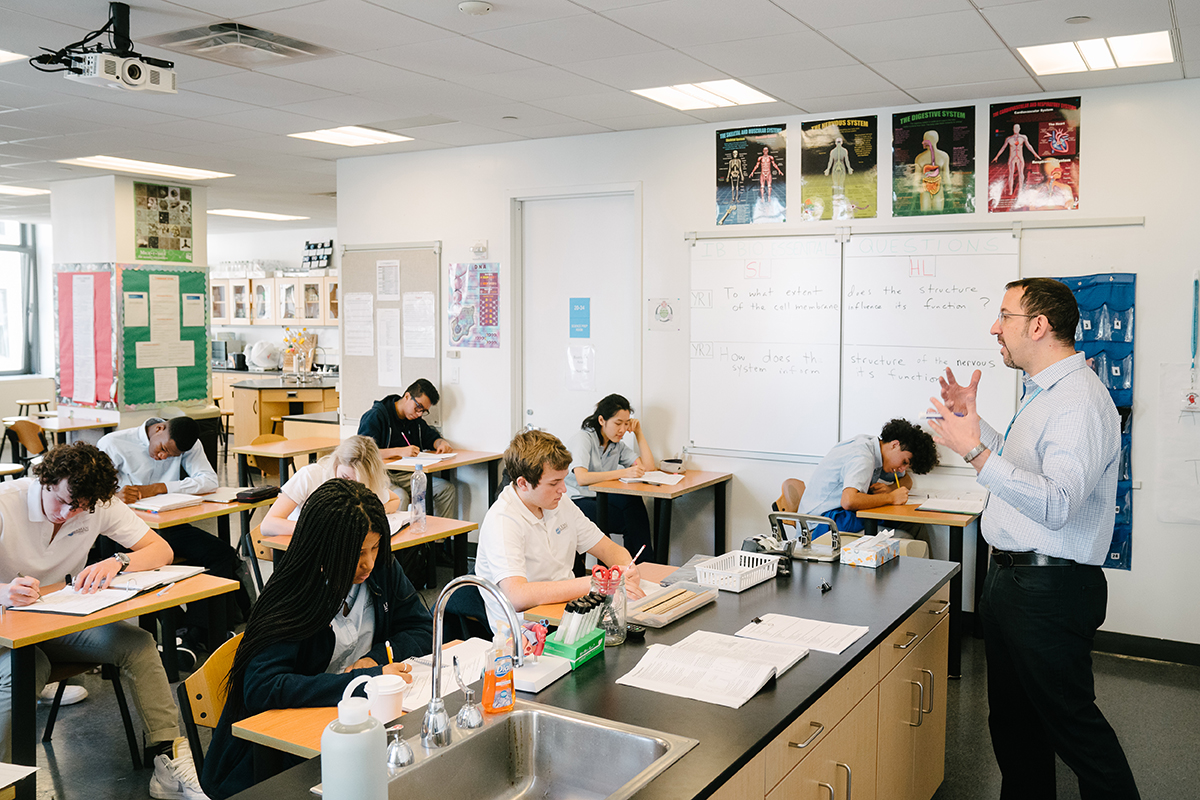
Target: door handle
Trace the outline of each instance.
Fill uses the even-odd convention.
[[[922,669],[919,671],[926,674],[930,677],[929,698],[929,709],[922,708],[922,713],[933,713],[934,672],[927,669]]]
[[[918,638],[918,634],[914,632],[906,632],[906,634],[909,638],[905,644],[895,644],[893,648],[904,650],[906,650],[914,644]]]
[[[810,725],[817,729],[803,743],[798,743],[789,741],[788,746],[793,748],[800,749],[806,748],[808,746],[823,732],[824,728],[822,723],[815,721],[811,721]]]
[[[925,701],[924,699],[925,693],[923,684],[919,681],[910,681],[910,684],[919,687],[920,693],[918,707],[918,721],[915,723],[909,722],[910,726],[915,727],[920,727],[923,721],[923,717]]]
[[[934,602],[940,603],[943,607],[939,610],[930,609],[927,613],[937,616],[945,615],[950,609],[950,604],[948,600],[937,600]]]
[[[846,770],[846,800],[852,800],[852,790],[851,786],[852,774],[850,765],[840,762],[835,762],[837,766]]]

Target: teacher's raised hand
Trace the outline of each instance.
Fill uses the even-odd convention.
[[[980,370],[974,370],[970,383],[965,386],[958,383],[951,369],[947,367],[945,371],[945,377],[939,379],[942,399],[947,409],[958,416],[974,413],[976,408],[976,398],[978,386],[982,374]]]

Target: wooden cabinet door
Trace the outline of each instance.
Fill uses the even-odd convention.
[[[948,619],[944,619],[924,639],[914,656],[918,659],[915,664],[920,674],[926,703],[921,726],[915,729],[914,778],[913,796],[918,800],[930,800],[944,779],[946,737],[947,662],[949,633]]]
[[[229,280],[230,313],[229,324],[238,325],[246,325],[251,324],[252,314],[252,303],[250,287],[250,280],[242,278]]]
[[[843,720],[833,728],[808,756],[783,779],[767,796],[768,800],[875,800],[877,783],[876,768],[877,735],[879,689],[874,687]]]
[[[333,326],[339,325],[339,305],[340,301],[339,280],[338,276],[329,276],[324,279],[324,320],[323,324]]]
[[[276,282],[274,278],[254,278],[250,282],[252,301],[252,324],[261,325],[277,325],[275,303]]]
[[[925,677],[913,666],[912,657],[916,652],[914,648],[884,679],[879,686],[877,781],[877,796],[891,800],[912,800],[914,781],[915,736],[916,726],[923,723],[920,717],[919,702],[921,698],[918,677]]]
[[[764,800],[763,752],[760,752],[744,767],[711,795],[711,800]]]
[[[277,278],[276,285],[277,302],[275,320],[278,325],[291,325],[301,322],[301,303],[298,279],[288,278]]]
[[[325,303],[325,280],[321,277],[304,277],[297,279],[300,316],[300,321],[307,325],[325,325],[324,309]]]
[[[231,317],[230,288],[228,280],[211,280],[209,287],[209,300],[210,324],[214,326],[219,325],[227,325],[231,323]]]

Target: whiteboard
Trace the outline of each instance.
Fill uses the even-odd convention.
[[[839,441],[861,433],[876,433],[894,416],[920,423],[947,365],[965,383],[975,368],[984,372],[978,407],[985,420],[1007,420],[1014,413],[1017,372],[1004,366],[991,330],[1007,282],[1019,278],[1019,241],[1006,231],[899,235],[852,235],[844,245],[831,236],[699,240],[692,245],[690,307],[690,440],[695,448],[821,457]]]

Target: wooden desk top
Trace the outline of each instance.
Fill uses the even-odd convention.
[[[62,418],[57,416],[46,418],[37,423],[45,430],[58,433],[92,429],[117,428],[116,422],[84,417]]]
[[[538,621],[545,618],[553,625],[557,625],[561,618],[565,607],[565,603],[539,605],[526,610],[523,614],[523,619],[527,621]],[[637,565],[642,575],[643,579],[657,582],[662,580],[677,570],[676,566],[647,563]]]
[[[451,458],[445,459],[434,464],[424,466],[423,469],[426,474],[452,469],[457,467],[500,460],[504,454],[488,451],[457,450]],[[415,467],[408,465],[401,465],[398,458],[384,463],[386,467],[391,470],[410,472],[415,472]]]
[[[269,498],[253,503],[222,503],[205,501],[193,506],[157,513],[142,511],[134,509],[134,513],[152,529],[158,530],[255,509],[271,505],[276,498]]]
[[[280,458],[290,458],[315,453],[330,452],[337,448],[341,440],[335,437],[304,437],[295,439],[271,442],[257,445],[246,445],[234,447],[230,450],[236,454]]]
[[[467,533],[478,529],[478,524],[471,522],[433,516],[426,516],[427,524],[425,532],[419,533],[406,528],[392,536],[390,549],[394,552],[402,549]],[[261,546],[269,549],[285,551],[291,543],[292,535],[285,534],[276,536],[261,536]]]
[[[592,484],[587,487],[597,492],[671,499],[732,479],[732,473],[694,470],[686,470],[682,481],[673,486],[638,483],[624,483],[617,479]]]
[[[71,633],[86,630],[110,623],[236,590],[239,583],[207,574],[200,574],[178,582],[164,595],[159,596],[156,589],[87,616],[20,611],[15,609],[6,610],[0,625],[0,645],[12,648],[24,647]],[[64,583],[43,586],[43,593],[61,588]]]
[[[965,527],[977,518],[980,514],[960,514],[940,512],[920,511],[917,504],[883,506],[863,511],[857,511],[856,515],[862,518],[888,521],[909,522],[924,524],[944,525],[952,527]]]

